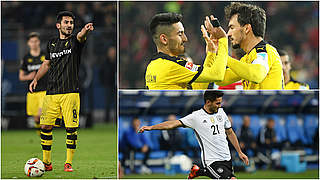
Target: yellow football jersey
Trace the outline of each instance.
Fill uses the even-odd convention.
[[[219,48],[217,54],[212,52],[208,52],[205,60],[202,66],[197,65],[187,61],[179,57],[173,57],[168,55],[161,52],[157,53],[151,60],[147,67],[145,76],[145,80],[147,88],[151,90],[155,89],[160,90],[174,90],[193,89],[191,88],[200,89],[207,89],[209,83],[223,80],[226,68],[227,60],[228,43],[227,38],[220,38],[219,41]]]
[[[289,81],[289,82],[285,84],[285,88],[283,89],[288,90],[308,90],[310,89],[308,84],[299,82],[294,80],[293,80]]]
[[[239,80],[242,80],[243,90],[279,90],[284,89],[284,80],[283,76],[282,65],[279,54],[275,48],[268,44],[263,41],[261,41],[248,53],[242,57],[239,61],[230,57],[228,59],[228,68],[226,72],[225,78],[222,83],[216,83],[221,86],[230,84]]]

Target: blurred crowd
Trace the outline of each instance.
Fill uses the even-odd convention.
[[[280,153],[286,151],[294,151],[301,150],[306,151],[306,155],[318,155],[319,149],[319,135],[317,122],[318,120],[315,114],[312,119],[305,117],[303,126],[299,125],[298,118],[294,115],[287,116],[284,122],[277,117],[265,116],[264,119],[252,119],[253,115],[242,115],[238,118],[233,119],[234,115],[229,115],[228,117],[232,124],[232,127],[236,134],[239,141],[240,147],[249,158],[251,166],[244,167],[241,163],[236,151],[229,141],[229,146],[232,156],[232,160],[237,168],[237,170],[255,171],[255,169],[285,169],[280,163]],[[180,128],[168,130],[151,131],[146,133],[138,133],[140,127],[144,125],[152,125],[160,123],[167,120],[172,121],[180,119],[173,114],[169,114],[165,119],[159,119],[155,121],[151,119],[151,122],[145,121],[137,117],[127,120],[131,121],[129,127],[121,129],[123,133],[119,134],[119,158],[121,161],[121,165],[131,173],[151,173],[151,167],[156,166],[150,162],[146,163],[149,159],[166,158],[170,159],[175,156],[183,154],[191,158],[195,162],[200,162],[200,149],[192,128]],[[134,162],[137,159],[142,160],[140,172]],[[141,158],[139,153],[143,155]]]
[[[117,9],[116,2],[75,2],[71,1],[35,2],[8,1],[1,3],[2,9],[1,27],[2,35],[2,45],[15,43],[17,48],[16,52],[18,52],[14,59],[7,59],[2,56],[4,63],[4,77],[10,79],[10,82],[16,83],[11,76],[17,76],[20,59],[28,52],[28,48],[26,44],[26,38],[29,33],[35,31],[40,33],[41,47],[45,51],[47,41],[58,34],[55,24],[58,12],[63,11],[71,11],[75,16],[75,25],[74,34],[80,31],[86,23],[93,22],[95,30],[89,36],[83,54],[80,70],[81,93],[83,105],[82,109],[86,107],[91,111],[93,108],[106,109],[106,121],[110,120],[111,116],[115,122],[116,115],[116,87],[117,33]],[[22,93],[15,90],[20,88],[12,88],[13,93]],[[6,73],[9,68],[11,73]],[[7,54],[12,52],[6,52]]]
[[[197,64],[202,64],[205,54],[205,43],[201,35],[200,26],[203,22],[205,16],[212,14],[219,19],[224,29],[227,31],[227,22],[224,16],[224,7],[230,4],[230,2],[190,2],[180,1],[178,2],[120,2],[120,75],[120,88],[145,88],[144,81],[144,77],[145,69],[151,57],[156,52],[156,48],[152,41],[148,26],[152,17],[156,14],[162,12],[177,12],[182,14],[185,31],[189,41],[186,45],[186,52],[193,60]],[[311,89],[318,88],[319,32],[318,22],[319,16],[319,2],[278,2],[273,1],[269,2],[253,2],[257,5],[261,7],[266,11],[267,17],[267,22],[265,40],[277,48],[287,50],[292,59],[292,69],[291,76],[298,81],[309,84]],[[231,48],[229,52],[234,52]]]

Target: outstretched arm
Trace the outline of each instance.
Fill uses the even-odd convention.
[[[174,120],[176,121],[166,121],[159,124],[158,124],[151,126],[144,126],[140,128],[138,132],[141,133],[145,132],[143,131],[158,130],[166,130],[175,128],[180,127],[184,126],[183,125],[179,120]]]
[[[50,61],[48,60],[44,60],[44,61],[40,67],[32,82],[30,83],[29,88],[30,92],[34,92],[32,91],[36,88],[37,84],[37,81],[43,77],[47,72],[50,67]]]
[[[85,25],[82,29],[77,35],[77,40],[81,43],[85,41],[88,33],[89,32],[94,30],[93,23],[89,23]]]
[[[247,156],[242,152],[237,138],[236,135],[232,129],[233,128],[228,128],[230,129],[226,129],[226,133],[228,137],[228,138],[238,153],[239,156],[242,161],[247,165],[249,165],[249,161]]]

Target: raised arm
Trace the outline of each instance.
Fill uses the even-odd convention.
[[[226,129],[226,133],[228,138],[238,153],[239,156],[242,161],[247,165],[249,165],[249,161],[247,156],[242,152],[237,138],[236,135],[232,129],[233,128],[228,128],[230,129]]]
[[[151,126],[144,126],[140,128],[138,132],[141,133],[145,132],[143,131],[158,130],[164,130],[173,129],[178,127],[182,127],[183,125],[180,120],[177,120],[173,121],[166,121],[159,124],[158,124]]]
[[[85,25],[82,29],[77,35],[77,40],[81,43],[85,41],[88,33],[89,32],[94,30],[93,23],[89,23]]]
[[[228,43],[227,36],[224,30],[220,27],[214,27],[211,23],[209,17],[206,17],[206,19],[204,23],[206,28],[204,28],[203,24],[201,27],[202,34],[207,44],[206,50],[207,48],[207,55],[203,66],[203,70],[199,76],[195,81],[196,82],[218,82],[223,80],[225,74],[227,62],[228,54]],[[217,48],[215,42],[218,41],[218,51],[216,50]],[[207,33],[208,32],[210,32],[210,39]]]
[[[29,88],[30,92],[34,92],[32,91],[36,88],[37,84],[37,81],[43,77],[47,72],[50,67],[50,61],[48,60],[44,60],[44,61],[40,67],[32,82],[30,83]]]

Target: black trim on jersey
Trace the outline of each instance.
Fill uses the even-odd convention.
[[[225,128],[225,130],[228,130],[232,128],[232,127],[228,128]]]
[[[205,162],[205,155],[204,146],[201,138],[200,137],[200,136],[194,128],[194,131],[198,140],[201,147],[201,150],[203,154],[203,159],[202,157],[204,167],[208,167],[207,166]]]
[[[211,113],[207,112],[202,106],[202,108],[207,114],[212,115],[217,113]]]
[[[182,123],[183,127],[188,127],[180,120],[178,120]]]
[[[203,70],[203,66],[201,66],[198,68],[198,72],[197,73],[188,84],[190,84],[190,85],[199,77]]]
[[[302,82],[300,82],[294,79],[290,76],[290,81],[284,85],[290,84],[288,83],[292,82],[297,83],[303,86],[307,87],[307,84]]]
[[[250,54],[250,53],[253,49],[256,49],[256,52],[259,53],[263,52],[267,52],[266,49],[266,45],[267,43],[263,40],[261,40],[258,44],[249,51],[249,53],[248,53],[246,54]]]
[[[176,62],[178,60],[183,60],[181,58],[177,57],[173,57],[168,55],[161,52],[158,52],[158,53],[154,55],[151,59],[151,61],[154,60],[161,58],[164,59]]]
[[[180,57],[176,57],[170,56],[161,52],[160,52],[156,54],[151,58],[151,61],[159,59],[159,58],[171,61],[176,63],[184,67],[185,67],[185,66],[188,61],[187,61],[184,59]]]

